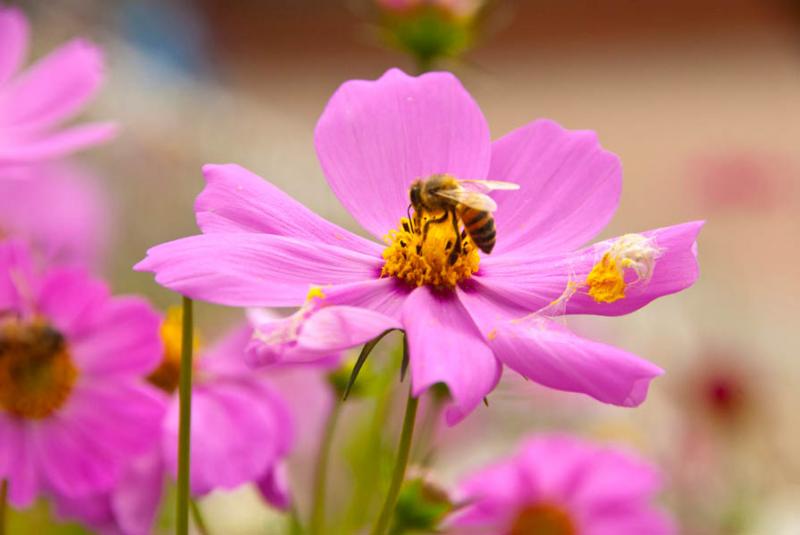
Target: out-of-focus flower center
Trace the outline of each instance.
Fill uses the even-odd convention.
[[[418,225],[412,225],[407,218],[402,218],[398,229],[390,231],[385,238],[387,245],[382,256],[386,260],[380,276],[393,276],[413,286],[427,285],[439,288],[453,288],[461,281],[469,278],[478,270],[480,258],[477,249],[471,239],[462,232],[459,236],[455,233],[453,223],[449,217],[440,222],[432,222],[425,227],[431,216],[423,213]],[[454,250],[457,244],[460,240],[460,249]]]
[[[178,307],[170,307],[162,324],[160,332],[164,347],[164,353],[160,365],[146,378],[150,383],[168,393],[173,393],[178,387],[180,375],[180,367],[182,344],[182,309]],[[199,336],[195,334],[193,342],[193,355],[197,354],[200,344]]]
[[[524,507],[517,515],[507,535],[577,535],[577,530],[569,514],[560,507],[546,503],[539,503]]]
[[[71,359],[65,339],[60,333],[40,319],[26,324],[14,319],[0,324],[0,408],[19,418],[32,419],[44,419],[62,407],[69,397],[78,375],[78,371]]]
[[[649,281],[652,275],[660,250],[654,246],[649,238],[639,234],[627,234],[617,239],[599,261],[595,264],[585,280],[585,284],[588,288],[588,294],[598,303],[611,303],[624,298],[627,287],[631,285]],[[626,270],[631,270],[635,275],[634,280],[626,280]]]

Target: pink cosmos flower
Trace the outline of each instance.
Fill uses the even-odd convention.
[[[675,533],[674,525],[663,512],[651,503],[663,484],[656,468],[632,454],[567,436],[548,435],[528,439],[517,453],[470,476],[460,485],[456,502],[466,504],[448,522],[453,528],[452,533],[520,535],[540,534],[557,535],[619,535],[634,534],[663,535]]]
[[[59,157],[109,139],[116,129],[109,123],[98,123],[58,130],[60,123],[76,114],[96,93],[103,79],[101,51],[90,42],[80,39],[73,40],[59,48],[26,70],[18,72],[26,56],[29,37],[29,25],[23,13],[19,9],[0,6],[0,167]]]
[[[357,236],[317,216],[261,178],[236,165],[208,165],[203,169],[208,184],[195,203],[196,217],[203,234],[153,247],[135,269],[154,272],[158,283],[191,297],[234,306],[303,306],[281,329],[255,335],[264,345],[332,352],[371,339],[388,329],[404,329],[408,338],[413,395],[439,382],[448,385],[453,401],[446,414],[452,424],[471,412],[497,384],[503,364],[536,382],[561,390],[585,393],[603,402],[632,407],[644,401],[650,380],[663,372],[659,368],[623,350],[579,338],[549,318],[559,314],[621,315],[638,309],[654,299],[689,287],[698,277],[695,242],[701,221],[617,237],[578,249],[606,225],[617,206],[622,185],[619,158],[601,148],[593,132],[568,131],[549,120],[537,120],[491,143],[488,126],[476,103],[451,73],[437,72],[413,78],[394,68],[376,81],[348,81],[333,95],[315,129],[317,154],[331,188],[354,217],[383,244]],[[487,179],[517,182],[521,189],[496,193],[496,248],[483,257],[469,238],[464,238],[460,252],[451,258],[455,240],[451,221],[430,225],[424,237],[420,224],[412,228],[406,218],[412,181],[443,173],[462,179]]]
[[[106,285],[75,269],[52,269],[42,274],[34,268],[30,253],[22,242],[8,240],[0,244],[0,479],[8,479],[10,502],[17,507],[29,506],[36,497],[44,494],[77,497],[109,489],[117,481],[123,464],[146,449],[162,418],[162,405],[156,392],[141,379],[157,365],[162,348],[158,333],[158,316],[145,301],[137,297],[111,297]]]
[[[108,241],[109,227],[109,201],[105,191],[94,177],[79,167],[62,163],[43,163],[14,169],[14,180],[0,180],[0,237],[14,237],[26,240],[51,263],[96,266]]]
[[[246,483],[255,483],[269,502],[283,510],[291,504],[283,461],[293,446],[294,424],[289,408],[266,377],[254,374],[242,361],[245,349],[253,330],[245,326],[234,330],[206,351],[201,351],[196,360],[192,396],[191,460],[190,485],[192,495],[198,497],[218,489],[231,489]],[[178,384],[181,340],[181,320],[180,309],[169,312],[161,330],[166,349],[161,364],[148,379],[163,391],[162,402],[166,409],[160,433],[151,438],[152,450],[128,464],[113,491],[80,498],[55,497],[57,512],[62,518],[79,520],[103,534],[146,535],[151,533],[161,502],[166,477],[176,478],[179,416]]]

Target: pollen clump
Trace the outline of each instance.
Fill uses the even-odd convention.
[[[62,407],[69,398],[78,376],[78,371],[72,360],[65,340],[62,335],[39,318],[27,324],[15,319],[0,325],[0,408],[18,418],[37,420],[46,418]]]
[[[585,280],[585,284],[588,289],[588,293],[597,303],[611,303],[626,297],[626,290],[629,286],[649,281],[655,267],[655,261],[662,251],[654,245],[651,239],[639,234],[627,234],[614,241],[599,261],[595,264]],[[632,271],[635,276],[632,280],[626,280],[626,271]]]
[[[385,260],[381,273],[382,277],[393,276],[415,287],[426,285],[438,288],[452,289],[460,282],[471,277],[478,269],[480,258],[478,251],[470,238],[463,233],[456,235],[451,218],[429,224],[423,240],[423,228],[430,217],[423,215],[413,227],[408,218],[401,218],[399,229],[391,230],[385,238],[387,246],[382,255]],[[456,240],[460,240],[460,250],[453,254],[453,249],[456,245]]]

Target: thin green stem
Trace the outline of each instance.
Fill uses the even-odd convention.
[[[201,512],[199,506],[195,500],[190,498],[190,509],[192,518],[195,526],[198,532],[202,535],[209,535],[209,531]]]
[[[189,512],[190,496],[189,492],[190,458],[191,402],[193,331],[193,321],[192,300],[184,296],[183,299],[181,363],[180,368],[179,393],[180,419],[179,424],[177,495],[177,514],[176,531],[177,535],[188,535],[189,529]]]
[[[7,509],[8,481],[4,479],[0,485],[0,535],[5,535],[7,532]]]
[[[326,487],[329,459],[335,430],[341,410],[342,402],[337,397],[326,422],[322,440],[318,454],[314,473],[311,515],[309,525],[309,535],[319,535],[323,533],[325,518],[325,503]]]
[[[401,486],[404,480],[412,441],[419,399],[413,396],[410,389],[409,392],[397,456],[388,493],[378,519],[372,530],[372,535],[384,535],[389,526],[395,507]]]

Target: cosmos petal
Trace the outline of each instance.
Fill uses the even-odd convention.
[[[249,233],[214,233],[185,238],[159,245],[149,250],[147,257],[134,267],[137,271],[153,271],[159,284],[193,298],[231,306],[296,306],[302,303],[311,285],[323,285],[356,282],[377,278],[381,266],[380,257],[371,257],[348,249],[281,236]]]
[[[32,139],[21,139],[13,143],[6,143],[0,144],[0,164],[26,164],[37,160],[59,158],[81,149],[109,140],[117,133],[117,126],[111,123],[91,123],[62,130],[55,133],[42,135]]]
[[[21,10],[13,7],[0,7],[0,85],[6,82],[17,71],[24,60],[26,55],[29,36],[29,26],[27,20]]]
[[[495,254],[521,249],[528,253],[537,252],[568,251],[584,244],[606,226],[616,210],[621,192],[622,180],[619,158],[601,147],[593,131],[567,131],[553,121],[537,120],[504,136],[493,143],[491,167],[488,178],[520,183],[520,191],[499,191],[493,195],[499,207],[495,215],[498,238]]]
[[[27,131],[42,130],[76,113],[98,90],[103,78],[103,62],[101,50],[93,44],[82,39],[75,39],[55,50],[22,73],[0,92],[0,117],[5,128],[23,128]]]
[[[235,164],[217,165],[209,164],[202,167],[207,184],[195,202],[195,208],[197,223],[204,233],[221,232],[260,232],[298,238],[314,242],[321,242],[372,255],[379,255],[382,248],[379,244],[360,237],[322,218],[261,177]]]
[[[237,380],[218,381],[193,388],[192,411],[192,431],[191,487],[193,495],[202,495],[219,488],[231,489],[248,482],[257,480],[275,463],[278,457],[286,454],[292,440],[293,429],[288,411],[283,402],[260,380],[241,378]],[[165,420],[162,446],[167,469],[174,476],[177,470],[177,448],[179,413],[177,400],[173,400]]]
[[[428,388],[438,383],[443,383],[448,387],[453,401],[446,414],[448,424],[453,425],[471,413],[495,387],[500,378],[501,366],[475,326],[468,313],[453,294],[440,294],[427,287],[419,287],[410,294],[403,306],[403,321],[408,341],[413,396],[418,396]]]
[[[581,338],[554,321],[546,318],[533,316],[525,319],[498,324],[489,336],[489,343],[495,354],[503,363],[527,378],[553,389],[586,394],[602,402],[629,407],[637,406],[645,400],[650,381],[664,372],[660,368],[621,349]]]
[[[409,201],[408,190],[412,181],[438,173],[449,173],[461,178],[484,178],[488,172],[491,146],[488,126],[477,104],[452,74],[443,72],[428,73],[418,77],[411,77],[397,69],[391,69],[376,81],[355,80],[346,82],[333,95],[318,122],[315,132],[317,154],[330,186],[341,202],[360,224],[376,237],[381,238],[405,215]]]
[[[575,252],[531,258],[514,252],[486,257],[481,262],[481,281],[512,300],[519,306],[533,312],[563,296],[569,284],[577,284],[577,290],[564,301],[559,313],[608,315],[613,316],[625,314],[635,311],[657,298],[678,292],[691,286],[699,276],[697,257],[697,235],[705,222],[695,221],[643,232],[641,235],[652,240],[652,244],[660,250],[652,275],[648,280],[628,285],[624,298],[610,303],[597,303],[580,285],[603,255],[619,237],[608,239]],[[512,295],[515,288],[518,295]]]

